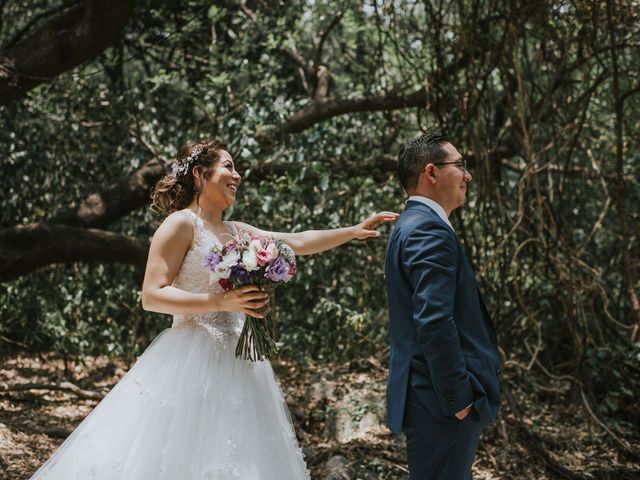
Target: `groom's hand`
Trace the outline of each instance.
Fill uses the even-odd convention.
[[[469,406],[462,410],[456,413],[455,416],[460,420],[462,420],[471,412],[472,406],[473,405],[469,405]]]

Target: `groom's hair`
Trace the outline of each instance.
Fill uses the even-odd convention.
[[[403,187],[407,192],[417,186],[419,176],[427,164],[432,163],[438,163],[444,161],[447,155],[446,151],[442,147],[442,143],[448,141],[444,135],[440,134],[423,134],[408,141],[401,147],[398,158],[397,167],[397,172],[399,180]]]

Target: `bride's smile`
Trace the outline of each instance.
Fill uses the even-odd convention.
[[[222,149],[219,154],[219,160],[211,167],[205,170],[202,177],[199,170],[193,172],[201,186],[200,203],[209,206],[214,206],[219,212],[235,203],[238,186],[241,182],[241,176],[236,170],[231,155]]]

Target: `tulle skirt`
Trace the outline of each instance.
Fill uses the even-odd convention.
[[[172,328],[161,333],[130,370],[66,440],[57,451],[34,475],[33,479],[183,480],[192,479],[291,480],[308,479],[309,475],[294,433],[286,406],[269,362],[250,363],[235,358],[233,345],[222,349],[204,328],[194,326],[190,328]]]

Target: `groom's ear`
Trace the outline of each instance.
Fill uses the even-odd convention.
[[[425,166],[425,168],[424,172],[426,176],[426,178],[430,183],[434,184],[436,179],[435,174],[435,167],[434,165],[430,163]]]

